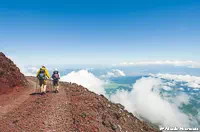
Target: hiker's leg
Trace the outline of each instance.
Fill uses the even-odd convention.
[[[54,81],[52,79],[52,85],[51,83],[52,87],[51,85],[51,90],[54,91]]]
[[[55,81],[53,80],[52,84],[53,82],[53,92],[55,89]]]
[[[52,89],[54,93],[55,89],[55,86],[53,84],[53,89]]]
[[[58,80],[56,80],[55,85],[55,91],[58,92]]]
[[[44,91],[46,94],[46,89],[47,85],[44,85],[43,91],[44,89],[43,93]]]
[[[57,83],[55,79],[53,82],[53,86],[55,93],[57,89]]]
[[[57,89],[57,85],[55,85],[54,88],[55,92]]]
[[[40,86],[40,93],[44,92],[43,91],[43,86],[44,85]]]
[[[41,94],[43,91],[43,85],[41,85],[40,90]]]
[[[47,80],[44,80],[44,86],[43,90],[45,91],[42,91],[46,93],[47,84]]]
[[[56,88],[58,92],[59,90],[59,82],[57,82],[57,88]]]
[[[42,80],[39,80],[40,86],[40,91],[42,94],[43,90],[43,87]]]

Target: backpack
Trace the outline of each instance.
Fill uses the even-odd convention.
[[[60,79],[59,74],[59,72],[58,71],[54,71],[53,74],[52,78],[55,80],[59,80]]]
[[[38,75],[38,79],[41,80],[45,80],[46,78],[45,74],[45,70],[44,69],[40,69],[40,71]]]

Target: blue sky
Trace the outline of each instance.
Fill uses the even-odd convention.
[[[54,1],[48,0],[38,1],[40,0],[29,1],[23,0],[15,1],[8,0],[0,2],[0,49],[19,63],[25,65],[56,64],[117,64],[124,61],[159,60],[192,60],[199,61],[200,51],[199,53],[200,45],[200,0],[123,0],[69,0],[58,0]]]

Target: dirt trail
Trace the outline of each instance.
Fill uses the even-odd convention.
[[[53,93],[51,87],[47,87],[48,93],[44,95],[37,94],[33,94],[37,85],[37,78],[33,77],[26,77],[21,73],[19,68],[9,59],[2,53],[0,52],[0,121],[0,132],[68,132],[142,132],[146,131],[151,132],[157,132],[158,130],[150,126],[146,123],[138,119],[132,114],[127,111],[123,106],[119,104],[115,104],[111,102],[106,98],[102,95],[98,95],[79,85],[74,83],[61,82],[60,89],[60,93]],[[52,86],[50,82],[48,82],[48,86]]]
[[[34,92],[36,84],[35,82],[28,80],[31,84],[32,88],[30,88],[22,92],[21,92],[19,96],[16,96],[16,99],[7,101],[7,105],[4,105],[0,107],[0,132],[14,132],[41,131],[49,132],[58,131],[73,131],[70,127],[72,122],[70,116],[71,118],[71,112],[70,99],[69,92],[65,92],[65,89],[61,87],[60,91],[61,92],[57,93],[50,92],[45,95],[38,95],[40,94],[33,95],[29,95]],[[47,90],[51,90],[51,88],[47,88]]]
[[[34,89],[32,88],[28,88],[24,89],[20,88],[16,88],[14,92],[13,93],[1,95],[0,102],[0,118],[1,120],[2,116],[11,111],[15,108],[16,108],[22,103],[30,97],[30,93],[33,93],[34,91]],[[29,79],[30,86],[33,87],[34,87],[35,83],[36,82],[34,82],[30,80]]]
[[[77,84],[65,83],[61,83],[59,93],[53,93],[51,87],[47,87],[48,93],[44,95],[36,94],[31,96],[31,93],[35,92],[36,82],[37,82],[36,78],[28,78],[30,84],[30,88],[22,89],[20,88],[11,94],[7,95],[0,96],[0,132],[127,132],[138,132],[143,131],[156,132],[158,131],[144,122],[143,122],[138,119],[132,114],[125,110],[123,106],[119,104],[115,104],[111,102],[103,96],[98,95]]]
[[[71,109],[70,92],[66,92],[65,90],[67,89],[63,89],[61,86],[61,90],[58,94],[54,94],[48,109],[47,116],[45,119],[45,124],[46,130],[51,131],[60,131],[58,132],[67,131],[72,131],[73,129],[71,128],[73,120],[72,119]]]

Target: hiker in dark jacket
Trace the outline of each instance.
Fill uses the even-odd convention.
[[[60,74],[58,70],[59,69],[55,69],[53,73],[51,78],[52,78],[54,91],[56,93],[60,92],[59,91],[59,84]]]

